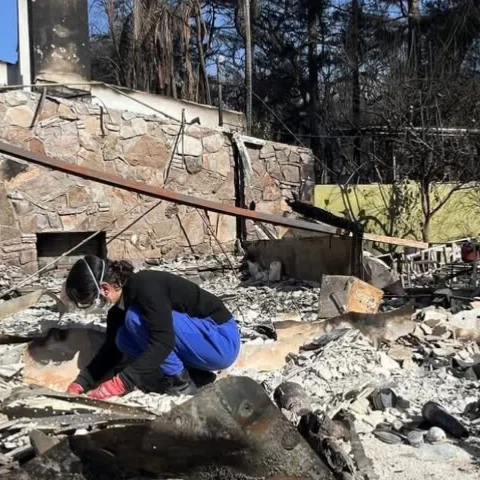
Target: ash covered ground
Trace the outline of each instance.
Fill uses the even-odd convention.
[[[263,385],[270,396],[284,380],[296,382],[303,386],[317,411],[324,412],[333,417],[341,408],[353,413],[356,428],[368,457],[372,460],[378,478],[402,480],[423,478],[471,480],[480,478],[480,383],[473,368],[480,357],[480,351],[476,342],[461,342],[450,336],[445,328],[435,334],[434,327],[447,325],[453,315],[446,310],[429,308],[414,315],[417,326],[413,334],[389,344],[377,345],[357,330],[349,330],[323,346],[292,353],[284,366],[272,372],[259,372],[254,368],[230,370],[229,374],[248,375]],[[288,319],[309,322],[317,318],[320,284],[290,280],[268,282],[229,270],[227,265],[219,265],[218,258],[190,256],[150,267],[167,270],[189,278],[223,299],[239,322],[244,343],[261,345],[275,342],[268,333],[275,321]],[[2,322],[0,334],[31,338],[45,335],[50,329],[89,328],[104,330],[104,312],[68,313],[59,320],[52,301],[47,300]],[[470,438],[458,440],[450,436],[431,443],[425,429],[419,446],[411,446],[402,427],[421,417],[423,406],[430,401],[437,402],[462,422],[470,432]],[[22,384],[22,356],[25,344],[0,346],[0,398],[7,398],[12,389]],[[188,398],[175,398],[135,391],[114,401],[127,405],[141,406],[156,414],[165,413]],[[380,389],[390,389],[402,400],[401,404],[377,410],[371,401],[371,395]],[[21,278],[20,272],[0,266],[0,288],[4,291]],[[3,434],[2,447],[5,455],[27,441],[20,435],[13,439]],[[35,285],[59,292],[63,279],[49,275]],[[375,434],[378,424],[388,425],[393,436],[391,444],[381,440]]]

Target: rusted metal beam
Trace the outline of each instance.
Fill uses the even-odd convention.
[[[322,225],[283,217],[237,207],[213,201],[201,199],[162,188],[123,178],[116,175],[52,158],[4,143],[0,141],[0,153],[31,163],[96,182],[144,195],[211,211],[221,214],[229,215],[286,227],[334,235],[340,235],[349,233],[328,225]]]

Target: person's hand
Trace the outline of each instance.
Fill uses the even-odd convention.
[[[127,388],[123,382],[118,375],[111,379],[102,383],[95,389],[88,393],[88,396],[95,399],[103,400],[112,397],[116,396],[120,396],[127,392]]]
[[[74,394],[83,394],[84,392],[84,388],[80,385],[77,383],[74,382],[70,384],[67,390],[67,393]]]

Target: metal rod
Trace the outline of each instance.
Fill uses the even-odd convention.
[[[246,209],[209,200],[202,199],[168,190],[157,186],[147,185],[137,181],[126,179],[110,173],[100,171],[82,166],[51,158],[0,142],[0,153],[32,163],[103,184],[156,198],[224,214],[297,229],[342,236],[346,232],[331,226],[318,224]]]
[[[35,125],[43,107],[46,95],[46,90],[42,90],[40,98],[37,104],[36,109],[30,126],[31,130]]]
[[[167,183],[171,167],[176,151],[179,140],[182,135],[183,140],[184,123],[182,122],[179,129],[177,136],[176,136],[174,145],[172,149],[168,164],[167,165],[164,171],[164,185],[168,184]]]
[[[181,120],[182,126],[181,131],[182,151],[182,162],[186,169],[185,154],[185,137],[184,133],[185,125],[185,109],[182,109]]]
[[[222,252],[225,256],[231,268],[235,273],[237,271],[236,270],[229,256],[223,246],[219,240],[212,227],[207,219],[208,219],[207,211],[205,209],[205,218],[202,214],[200,210],[196,209],[197,212],[205,225],[217,243]]]
[[[105,229],[114,224],[118,219],[117,217],[108,224],[100,230],[97,231],[92,234],[67,251],[63,253],[58,257],[53,260],[20,282],[16,285],[0,295],[0,298],[2,298],[13,292],[17,289],[27,284],[34,278],[38,275],[57,263],[63,258],[68,255],[72,253],[89,241],[101,233],[105,231]],[[126,215],[136,208],[141,205],[144,201],[138,203],[128,210],[123,212],[122,216]]]

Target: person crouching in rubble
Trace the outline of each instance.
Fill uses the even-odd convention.
[[[146,392],[156,392],[174,395],[195,393],[197,388],[188,371],[214,376],[211,372],[229,367],[237,358],[240,347],[240,334],[235,319],[220,299],[192,282],[170,273],[160,271],[146,270],[135,273],[130,262],[105,260],[89,255],[75,263],[68,275],[65,286],[65,293],[79,308],[86,308],[101,302],[113,305],[108,311],[106,340],[95,357],[68,388],[69,393],[80,394],[88,391],[101,381],[97,387],[89,392],[89,396],[98,399],[103,399],[124,394],[136,387]]]

